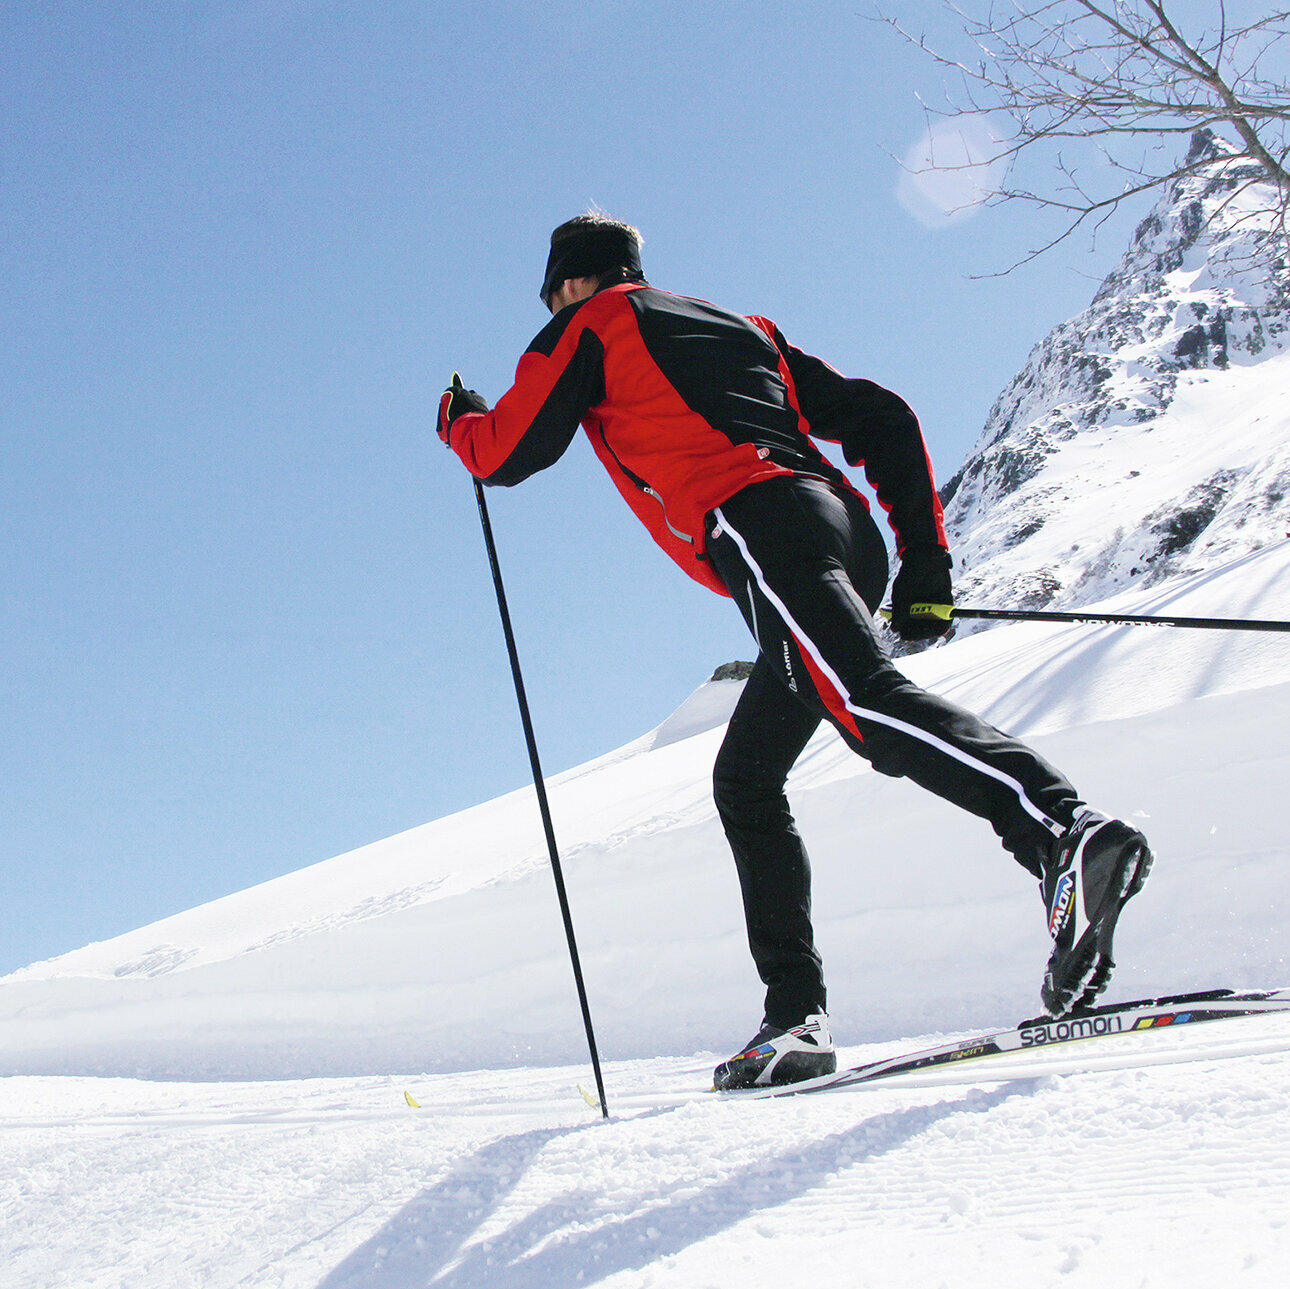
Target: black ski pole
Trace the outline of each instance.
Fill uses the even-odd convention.
[[[474,487],[506,643],[541,816],[563,921],[603,1119],[609,1117],[601,1069],[558,849],[522,676],[509,612],[483,489],[479,480],[475,478]]]
[[[952,619],[1030,620],[1056,622],[1122,625],[1146,625],[1187,628],[1239,630],[1269,632],[1290,632],[1290,621],[1144,615],[1126,615],[1052,611],[987,609],[954,607],[945,612],[946,606],[936,606],[935,616]],[[879,610],[879,615],[890,621],[892,609],[885,607]]]
[[[952,619],[993,619],[1124,625],[1146,625],[1185,628],[1237,630],[1269,632],[1290,632],[1290,621],[1116,614],[1053,611],[962,608],[956,606],[949,612]],[[890,609],[882,609],[882,616],[890,618]]]

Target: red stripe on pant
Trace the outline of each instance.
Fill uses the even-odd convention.
[[[849,696],[840,692],[814,661],[812,648],[804,647],[804,642],[793,632],[793,637],[798,653],[806,668],[813,686],[834,722],[840,724],[860,742],[864,743],[864,737],[848,704]]]

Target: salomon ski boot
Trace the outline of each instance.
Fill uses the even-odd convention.
[[[1112,939],[1122,907],[1144,885],[1154,857],[1144,836],[1130,825],[1086,808],[1079,813],[1065,834],[1054,841],[1051,856],[1044,864],[1040,884],[1053,945],[1041,991],[1041,1000],[1048,1015],[1058,1019],[1093,1003],[1106,986],[1113,968]]]
[[[717,1067],[713,1077],[716,1091],[789,1084],[833,1073],[836,1069],[836,1057],[826,1014],[820,1013],[806,1017],[802,1023],[786,1030],[766,1023],[743,1050]]]

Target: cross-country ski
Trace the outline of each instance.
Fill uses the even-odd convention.
[[[1155,1035],[1202,1023],[1290,1011],[1290,989],[1263,991],[1210,990],[1091,1008],[1063,1019],[1037,1018],[1010,1029],[998,1030],[904,1055],[861,1064],[819,1078],[778,1086],[755,1087],[730,1094],[740,1100],[826,1091],[872,1084],[882,1080],[970,1066],[964,1078],[990,1078],[1000,1058],[1047,1051],[1056,1046],[1133,1035]],[[1042,1063],[1034,1068],[1041,1073],[1055,1067]],[[1132,1054],[1123,1061],[1130,1066],[1136,1062]]]

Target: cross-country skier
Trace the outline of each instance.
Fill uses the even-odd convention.
[[[766,989],[763,1025],[749,1044],[714,1072],[717,1088],[787,1083],[832,1072],[836,1066],[821,965],[811,924],[809,863],[783,791],[788,773],[822,718],[881,773],[906,777],[990,823],[1015,859],[1038,879],[1053,944],[1040,994],[1047,1013],[1059,1017],[1091,1003],[1108,983],[1116,918],[1147,877],[1152,852],[1137,829],[1088,809],[1063,775],[1026,746],[911,682],[888,659],[871,618],[887,584],[888,556],[864,498],[811,440],[838,442],[849,465],[862,466],[894,532],[900,567],[892,588],[892,627],[906,641],[940,637],[950,628],[951,562],[930,464],[917,418],[902,398],[866,379],[851,379],[790,345],[774,324],[654,288],[642,274],[637,230],[601,214],[588,214],[555,228],[540,297],[553,316],[520,359],[513,384],[492,409],[456,376],[440,401],[438,432],[476,478],[508,487],[557,462],[581,425],[620,492],[663,549],[697,581],[734,600],[757,641],[759,655],[729,724],[714,770],[715,801],[738,868],[752,956]]]

